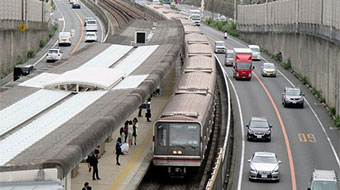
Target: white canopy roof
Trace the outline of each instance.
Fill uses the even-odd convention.
[[[81,86],[89,86],[95,88],[105,89],[106,90],[112,87],[123,79],[124,73],[115,69],[106,68],[92,67],[88,67],[90,68],[83,67],[85,68],[80,68],[73,70],[68,71],[60,75],[60,76],[53,80],[45,84],[44,88],[56,88],[60,85],[71,85],[73,84]]]

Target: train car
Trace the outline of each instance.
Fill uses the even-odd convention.
[[[200,167],[203,161],[212,128],[215,110],[214,94],[215,92],[215,83],[210,81],[215,77],[215,73],[200,72],[200,73],[195,72],[193,73],[184,73],[178,87],[160,116],[159,120],[155,122],[154,129],[154,145],[153,164],[156,166],[164,166],[168,168],[168,174],[183,174],[187,173],[187,168]],[[179,86],[184,83],[192,84],[189,86]]]
[[[153,146],[154,150],[153,159],[154,166],[166,167],[169,175],[182,175],[187,173],[187,170],[200,167],[204,159],[213,125],[215,109],[215,99],[216,71],[215,58],[212,56],[207,56],[212,49],[207,49],[204,54],[198,53],[187,58],[184,67],[182,75],[178,82],[174,92],[163,111],[160,117],[155,123],[154,127]]]

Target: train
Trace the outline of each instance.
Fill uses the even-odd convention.
[[[207,150],[214,123],[216,102],[215,103],[216,89],[216,64],[214,54],[207,38],[199,28],[188,22],[185,18],[180,18],[184,27],[185,35],[185,55],[184,63],[181,75],[168,102],[161,113],[158,119],[154,124],[153,129],[153,155],[152,162],[155,167],[162,167],[167,169],[168,174],[173,175],[186,175],[190,169],[198,169],[203,163]]]

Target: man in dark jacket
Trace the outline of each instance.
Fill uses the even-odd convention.
[[[99,150],[97,149],[95,149],[94,154],[90,155],[93,156],[90,160],[90,164],[93,168],[93,172],[92,177],[93,180],[97,180],[95,179],[100,180],[101,178],[99,177],[98,168],[98,158]]]

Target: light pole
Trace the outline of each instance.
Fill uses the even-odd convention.
[[[236,13],[237,9],[237,0],[234,0],[234,16],[233,17],[236,22],[237,11]]]

